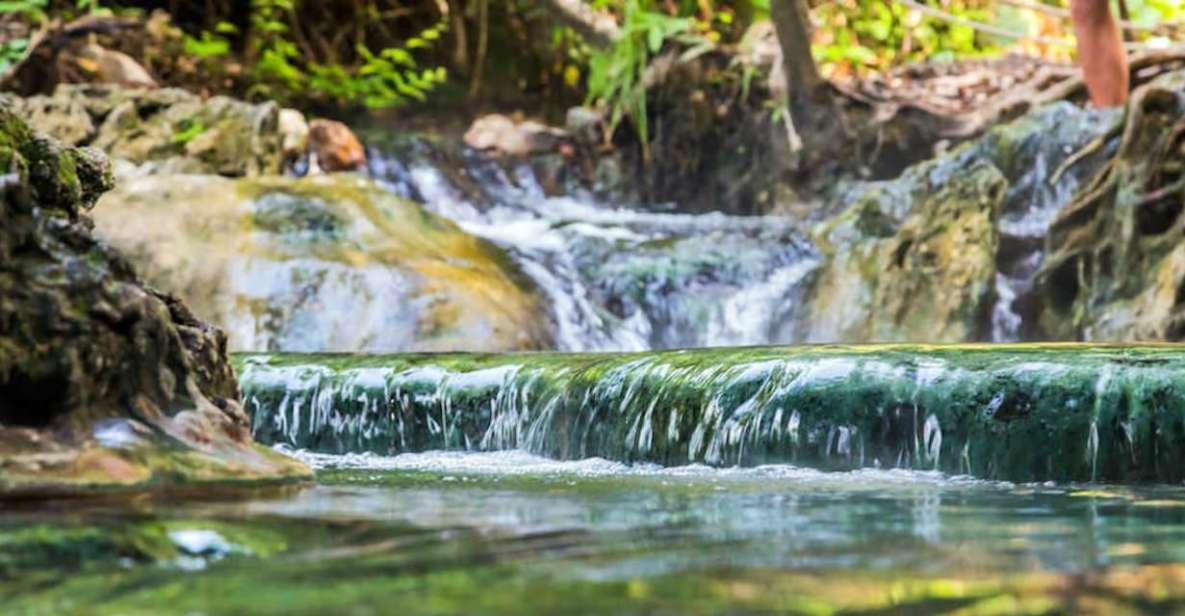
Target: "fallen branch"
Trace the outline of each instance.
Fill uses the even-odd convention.
[[[608,15],[592,8],[582,0],[542,0],[541,4],[547,6],[553,14],[583,37],[589,43],[598,47],[606,47],[619,36],[619,29],[615,20]]]

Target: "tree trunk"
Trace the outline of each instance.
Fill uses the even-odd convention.
[[[822,89],[823,83],[811,54],[809,15],[809,9],[804,0],[771,0],[770,6],[771,16],[782,52],[783,69],[786,82],[786,90],[792,106],[796,106],[806,100],[815,98]]]

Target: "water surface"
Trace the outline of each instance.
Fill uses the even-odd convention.
[[[9,507],[0,514],[0,606],[14,614],[294,614],[813,613],[1164,613],[1185,608],[1185,489],[1175,486],[1017,484],[906,470],[823,472],[779,464],[750,468],[666,467],[601,460],[554,461],[518,451],[481,453],[433,452],[395,456],[300,454],[320,469],[316,486],[205,504],[175,499],[82,501]]]

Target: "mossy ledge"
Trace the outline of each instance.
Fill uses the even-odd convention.
[[[306,466],[252,442],[248,421],[239,404],[239,389],[227,357],[225,334],[197,320],[180,300],[144,286],[121,255],[91,235],[91,220],[84,214],[113,183],[108,160],[95,149],[69,147],[31,131],[6,107],[0,106],[0,305],[0,498],[296,480],[311,476]]]
[[[324,355],[238,355],[245,410],[253,415],[253,431],[258,440],[326,452],[372,452],[386,454],[434,449],[522,449],[567,460],[590,457],[675,464],[748,465],[786,463],[838,470],[868,467],[923,469],[1015,481],[1182,481],[1185,470],[1185,347],[1166,345],[1025,344],[924,346],[912,345],[817,346],[687,350],[630,354],[433,354],[374,356]]]

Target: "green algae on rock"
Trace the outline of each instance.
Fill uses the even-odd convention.
[[[546,348],[551,342],[546,307],[504,251],[362,177],[340,174],[331,176],[231,180],[214,176],[182,175],[131,177],[103,199],[95,215],[98,235],[126,252],[153,285],[178,294],[195,312],[231,332],[231,344],[238,350],[370,351],[466,349],[480,352]]]
[[[395,453],[433,449],[521,449],[569,460],[597,456],[623,461],[652,461],[668,465],[701,462],[714,465],[788,463],[831,469],[870,467],[924,469],[1019,481],[1053,480],[1180,481],[1185,475],[1185,351],[1172,346],[1084,346],[1080,345],[932,346],[873,345],[693,350],[630,354],[602,354],[326,356],[239,356],[245,402],[258,440],[319,451]]]
[[[113,182],[110,168],[103,154],[88,148],[75,149],[33,133],[6,107],[0,108],[0,160],[5,170],[0,183],[0,495],[50,493],[226,481],[304,478],[310,473],[303,465],[253,443],[239,402],[237,382],[227,360],[225,334],[200,322],[176,299],[143,286],[122,256],[92,236],[90,219],[84,214]]]
[[[843,211],[816,227],[814,236],[824,256],[800,339],[821,342],[961,342],[1039,337],[1032,297],[1017,298],[1031,289],[1034,264],[1042,258],[1042,240],[1050,220],[1097,171],[1111,148],[1106,136],[1120,124],[1121,116],[1113,110],[1085,110],[1060,102],[988,131],[985,135],[950,152],[908,168],[898,179],[860,183],[839,192],[836,201]]]

